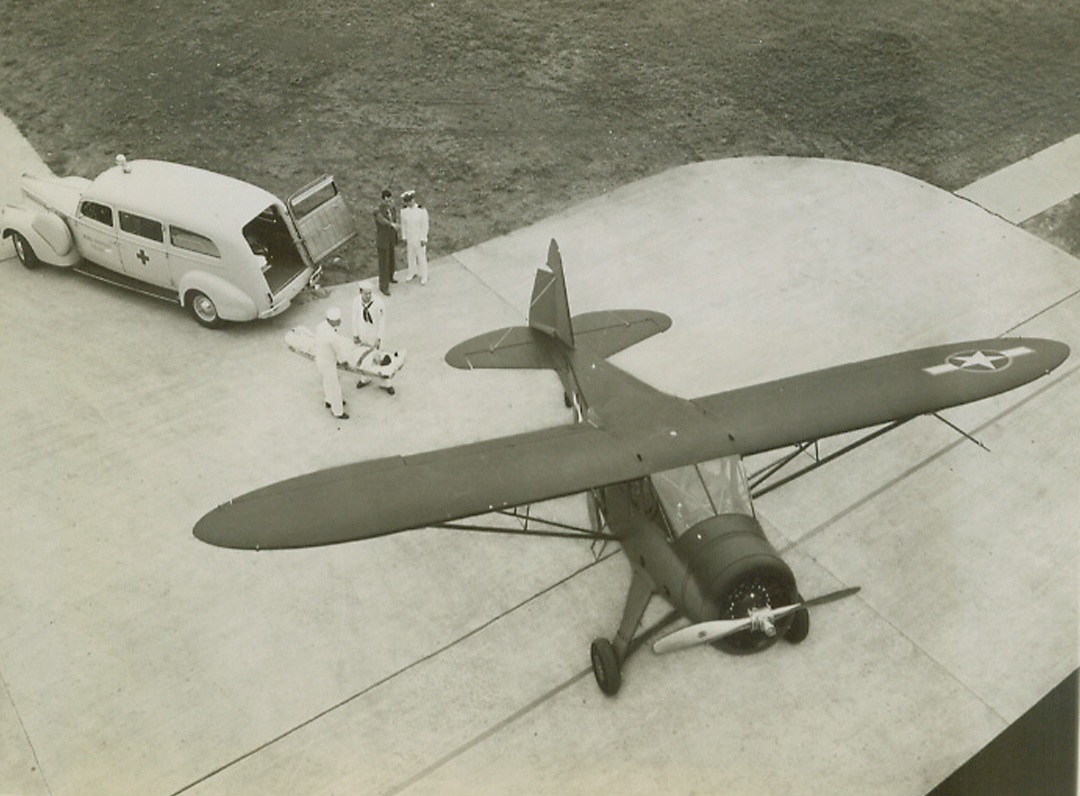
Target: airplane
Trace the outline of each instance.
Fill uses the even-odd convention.
[[[915,418],[942,410],[1011,390],[1053,371],[1070,355],[1065,343],[1040,338],[993,338],[933,346],[837,366],[689,400],[664,393],[611,364],[607,358],[672,326],[664,313],[639,309],[571,314],[560,252],[552,239],[546,265],[536,271],[527,324],[488,332],[454,346],[444,357],[453,367],[551,369],[559,375],[574,423],[433,451],[361,461],[305,474],[249,492],[215,508],[197,522],[192,532],[202,541],[222,547],[255,550],[299,548],[337,544],[427,527],[617,541],[630,563],[633,575],[615,636],[595,639],[590,650],[594,678],[604,695],[617,694],[627,659],[658,626],[637,635],[648,604],[658,595],[673,607],[670,617],[690,622],[652,644],[657,653],[708,643],[735,655],[760,652],[781,638],[797,644],[809,635],[809,607],[858,592],[857,586],[806,601],[799,592],[794,573],[765,536],[752,498],[837,458]],[[591,528],[578,528],[549,520],[529,529],[531,504],[581,493],[587,496]],[[751,479],[744,468],[744,456],[792,448]],[[816,446],[822,438],[865,429],[863,436],[824,457]],[[460,520],[492,514],[515,516],[518,527],[471,524]],[[811,450],[812,463],[776,482],[779,470]]]

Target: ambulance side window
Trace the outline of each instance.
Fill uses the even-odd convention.
[[[163,226],[160,222],[121,210],[119,214],[120,228],[125,232],[158,242],[164,242]]]
[[[84,200],[80,206],[80,215],[84,217],[109,227],[113,226],[113,216],[111,208],[102,204],[88,200]]]
[[[176,226],[169,225],[170,243],[175,247],[214,257],[220,257],[220,253],[215,243],[207,237]]]

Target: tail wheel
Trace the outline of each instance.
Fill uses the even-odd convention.
[[[17,232],[13,233],[13,242],[17,257],[23,266],[28,269],[36,269],[41,263],[29,243],[24,236]]]
[[[186,298],[186,305],[193,318],[204,327],[213,329],[221,327],[223,322],[212,299],[199,291],[190,291]]]
[[[593,641],[591,648],[591,657],[594,676],[599,687],[605,695],[614,696],[618,691],[621,685],[621,668],[617,653],[609,640],[605,638],[600,638]]]

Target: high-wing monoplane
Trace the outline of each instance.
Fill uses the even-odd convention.
[[[619,691],[624,661],[642,640],[638,630],[650,599],[660,595],[690,624],[661,638],[652,646],[657,653],[708,642],[734,654],[761,651],[781,638],[797,644],[809,631],[809,606],[854,592],[855,588],[805,601],[791,569],[766,538],[752,500],[779,471],[825,437],[866,429],[861,438],[783,478],[787,481],[914,418],[1011,390],[1050,372],[1068,358],[1069,348],[1059,341],[1033,338],[994,338],[939,345],[838,366],[690,400],[668,395],[610,364],[606,358],[671,326],[670,317],[648,310],[600,311],[571,316],[560,254],[552,240],[546,266],[536,272],[527,326],[503,328],[465,341],[446,353],[446,362],[458,368],[548,368],[559,374],[574,423],[435,451],[358,462],[303,475],[252,491],[212,510],[195,524],[196,537],[217,546],[245,549],[299,548],[344,543],[428,526],[507,532],[506,528],[459,521],[583,492],[588,498],[592,527],[576,529],[553,522],[534,534],[618,541],[631,564],[632,577],[620,625],[613,637],[594,640],[590,653],[597,684],[609,696]],[[790,448],[754,479],[746,475],[743,456]]]

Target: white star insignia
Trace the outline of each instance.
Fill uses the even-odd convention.
[[[956,354],[949,358],[950,362],[961,369],[979,368],[987,370],[996,370],[1008,363],[1010,357],[998,352],[977,351],[971,354]]]
[[[1014,358],[1033,353],[1032,349],[1022,345],[1002,351],[988,350],[970,350],[953,353],[947,357],[944,363],[922,369],[925,373],[936,376],[958,371],[967,371],[979,373],[1000,371],[1008,367]]]

